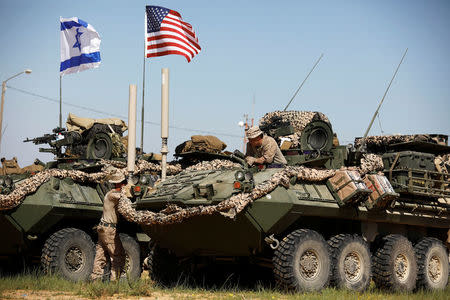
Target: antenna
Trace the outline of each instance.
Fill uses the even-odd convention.
[[[368,127],[362,139],[361,144],[358,150],[361,151],[365,145],[365,141],[367,136],[376,117],[388,91],[389,91],[391,85],[394,79],[395,78],[401,64],[402,64],[403,60],[407,53],[408,49],[407,47],[401,59],[400,63],[399,63],[395,72],[383,96],[379,104],[377,109],[374,114]]]
[[[289,106],[293,100],[296,96],[298,92],[299,92],[303,85],[306,81],[321,59],[322,59],[323,55],[323,52],[316,62],[313,67],[308,74],[294,94],[289,102],[286,106],[283,111],[286,111]]]
[[[255,94],[253,94],[252,110],[251,121],[251,125],[253,128],[254,124],[255,108]]]

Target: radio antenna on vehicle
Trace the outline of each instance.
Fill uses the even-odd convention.
[[[364,147],[366,138],[372,126],[375,119],[378,114],[380,108],[387,94],[394,79],[395,78],[401,64],[402,64],[403,60],[407,53],[408,49],[407,47],[401,59],[400,63],[399,63],[395,72],[383,96],[379,104],[377,109],[374,114],[368,127],[361,141],[361,142],[360,146],[358,150],[361,151]]]
[[[313,67],[308,74],[294,94],[287,105],[286,106],[283,111],[286,111],[289,106],[306,81],[317,65],[322,58],[323,56],[323,52],[316,62]]]

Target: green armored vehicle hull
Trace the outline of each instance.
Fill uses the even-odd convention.
[[[49,182],[45,183],[34,193],[28,196],[24,200],[17,208],[0,212],[0,234],[5,238],[0,249],[0,256],[3,262],[13,261],[23,263],[33,263],[40,262],[45,272],[58,272],[66,278],[73,280],[87,280],[92,271],[95,249],[96,232],[93,228],[99,221],[102,214],[103,198],[106,190],[99,185],[75,183],[71,178],[62,179],[52,178]],[[139,230],[135,224],[123,222],[119,230],[123,233],[121,237],[129,257],[128,269],[135,278],[140,275],[140,247],[138,243],[136,234]],[[146,244],[148,237],[142,235],[141,241]]]
[[[449,173],[421,170],[430,174],[416,179],[415,166],[405,168],[386,164],[367,174],[363,179],[350,179],[334,185],[341,174],[353,174],[353,168],[337,170],[342,167],[357,166],[363,153],[341,146],[333,145],[331,125],[313,119],[304,131],[308,136],[301,137],[299,147],[282,150],[291,167],[283,168],[250,168],[241,160],[240,168],[199,171],[186,170],[158,185],[155,191],[136,200],[136,210],[142,212],[175,211],[181,218],[176,222],[150,222],[142,226],[153,242],[149,260],[151,274],[156,280],[167,281],[167,273],[181,272],[170,268],[190,261],[190,268],[221,258],[247,258],[252,262],[272,268],[277,283],[289,290],[319,290],[329,285],[360,291],[366,289],[372,278],[378,287],[399,291],[411,291],[416,288],[443,289],[448,284],[449,267],[447,242],[450,225],[450,206],[448,202]],[[389,192],[373,197],[380,190],[368,188],[370,173],[380,180],[390,178]],[[287,180],[280,180],[275,188],[265,188],[288,169]],[[220,205],[231,199],[238,199],[233,209],[222,210]],[[315,179],[306,173],[314,174],[315,170],[322,172],[333,171],[325,178]],[[242,210],[236,208],[248,197],[252,197]],[[448,152],[448,146],[442,146],[440,154]],[[346,190],[353,183],[356,189]],[[192,214],[194,207],[199,213]]]
[[[54,133],[30,140],[37,144],[48,144],[52,147],[40,151],[55,153],[57,160],[46,163],[45,168],[33,169],[19,168],[17,164],[12,168],[8,168],[8,161],[2,159],[3,167],[0,171],[0,201],[0,235],[4,237],[0,250],[0,265],[7,266],[13,264],[14,267],[40,263],[45,272],[58,273],[70,280],[87,280],[92,272],[97,234],[94,228],[101,219],[104,195],[112,188],[108,183],[101,183],[76,181],[69,177],[53,176],[48,180],[41,181],[42,174],[49,171],[82,171],[83,175],[101,171],[102,166],[99,159],[120,159],[113,153],[122,153],[115,148],[114,138],[120,137],[122,132],[119,126],[122,122],[102,124],[94,123],[87,119],[81,119],[91,125],[90,129],[82,132],[69,131],[59,128],[55,129]],[[141,232],[136,224],[122,221],[119,228],[123,244],[127,254],[127,272],[133,278],[139,278],[141,269],[141,249],[146,252],[149,237]],[[26,191],[36,187],[34,193]],[[18,196],[22,192],[25,196]]]

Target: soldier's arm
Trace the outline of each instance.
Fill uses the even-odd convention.
[[[276,142],[274,143],[271,142],[264,146],[264,151],[263,155],[260,159],[263,161],[261,162],[256,162],[259,163],[268,163],[268,164],[272,163],[277,149],[277,145]]]
[[[105,195],[105,199],[109,201],[111,201],[115,203],[119,200],[121,196],[121,192],[120,191],[112,190]]]

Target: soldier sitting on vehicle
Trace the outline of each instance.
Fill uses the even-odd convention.
[[[121,195],[121,187],[126,184],[125,177],[122,173],[117,173],[110,176],[108,182],[115,184],[115,188],[110,191],[105,195],[103,203],[103,214],[97,228],[98,238],[98,242],[96,246],[96,251],[93,270],[91,276],[91,280],[102,279],[107,260],[110,260],[111,264],[111,272],[110,279],[111,281],[118,280],[124,268],[125,262],[125,252],[117,230],[117,225],[119,214],[117,210],[117,206]]]
[[[282,153],[275,140],[271,137],[266,135],[262,132],[258,126],[254,126],[246,131],[246,135],[249,140],[247,144],[246,151],[246,155],[245,159],[247,163],[251,166],[255,164],[269,164],[280,167],[286,164],[287,162]]]

